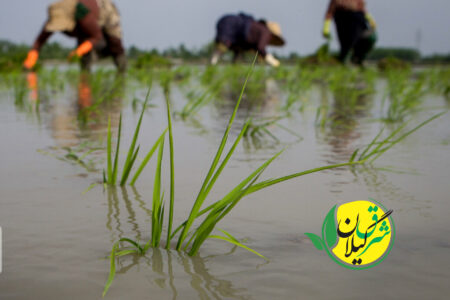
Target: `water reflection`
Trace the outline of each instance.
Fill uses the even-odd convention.
[[[266,153],[271,153],[280,148],[280,145],[287,145],[287,142],[278,137],[280,131],[289,132],[295,141],[293,143],[299,142],[302,138],[285,127],[278,124],[288,117],[285,113],[280,113],[281,97],[281,92],[277,82],[271,78],[267,78],[253,83],[249,83],[245,90],[236,118],[236,124],[240,125],[234,127],[234,134],[237,135],[246,120],[252,119],[249,126],[244,136],[242,141],[245,153],[252,154],[260,150]],[[220,134],[227,125],[229,120],[229,116],[232,114],[242,89],[242,85],[230,83],[223,85],[220,96],[220,101],[214,101],[214,105],[217,117],[215,126]]]
[[[321,127],[325,131],[324,141],[331,146],[327,156],[327,162],[336,163],[349,160],[355,149],[353,143],[361,137],[365,128],[360,126],[360,121],[369,115],[373,101],[372,93],[368,93],[366,88],[362,87],[348,87],[332,91],[333,97],[333,104],[329,105],[329,100],[326,95],[328,94],[324,86],[321,93],[323,106],[330,107],[326,115]]]
[[[332,94],[331,105],[327,86],[321,86],[320,92],[321,100],[321,109],[318,113],[318,117],[321,121],[316,121],[316,133],[318,141],[328,146],[321,151],[321,156],[323,157],[326,164],[335,164],[345,162],[349,160],[353,153],[359,145],[355,145],[364,134],[365,127],[361,124],[361,120],[365,118],[369,115],[373,101],[372,95],[364,85],[361,87],[351,85],[347,87],[344,83],[343,86],[335,89],[331,89]],[[348,168],[345,167],[328,170],[334,175],[331,184],[331,192],[336,194],[341,193],[344,186],[350,183],[349,179],[344,179]]]
[[[135,255],[131,255],[118,259],[117,270],[117,274],[125,274],[144,263],[146,268],[152,269],[152,282],[162,290],[169,290],[172,295],[172,299],[179,299],[179,294],[176,279],[187,275],[190,279],[190,286],[197,294],[200,299],[221,299],[225,298],[240,299],[248,299],[250,297],[243,295],[247,289],[241,288],[235,288],[231,281],[221,279],[211,274],[208,269],[207,262],[210,258],[233,254],[237,247],[232,247],[231,251],[220,255],[211,255],[204,258],[197,256],[191,257],[182,252],[176,252],[157,248],[151,249],[145,257]],[[130,193],[126,187],[109,187],[106,189],[107,197],[107,218],[106,227],[110,232],[110,242],[112,244],[122,237],[132,237],[133,240],[142,241],[144,235],[137,220],[138,213],[144,213],[146,218],[144,227],[147,229],[150,223],[151,211],[144,203],[140,194],[133,186]],[[179,282],[185,282],[182,278]],[[126,222],[122,222],[125,218]],[[120,280],[119,276],[116,280]]]
[[[123,275],[135,268],[139,268],[143,263],[148,268],[152,270],[152,282],[161,289],[170,292],[172,300],[179,299],[186,299],[186,295],[181,295],[178,290],[181,286],[176,287],[178,278],[181,283],[186,282],[185,277],[189,278],[190,287],[194,290],[199,299],[222,299],[226,298],[237,299],[250,299],[246,288],[237,288],[231,281],[222,279],[212,274],[207,266],[207,260],[198,256],[191,257],[184,253],[155,248],[150,250],[146,257],[132,255],[119,259],[117,266],[117,274]],[[120,277],[116,275],[116,280],[120,280]]]
[[[42,113],[45,124],[50,131],[56,145],[45,149],[38,149],[40,153],[51,156],[65,162],[83,167],[88,172],[97,172],[99,164],[103,163],[103,143],[107,130],[108,118],[111,118],[112,130],[116,132],[125,89],[125,81],[123,77],[106,75],[102,72],[91,74],[81,73],[68,82],[76,89],[64,90],[64,86],[60,85],[58,79],[54,77],[56,73],[52,71],[44,71],[40,73],[27,73],[27,85],[16,84],[18,89],[23,86],[27,89],[31,98],[29,103],[34,103],[35,110],[38,117]],[[16,101],[16,107],[25,107],[25,98],[21,98]],[[48,93],[55,99],[49,100]],[[75,90],[76,101],[72,98]],[[66,76],[71,75],[67,72]]]
[[[107,208],[106,228],[111,232],[110,239],[112,243],[121,238],[127,236],[130,232],[134,234],[134,240],[142,240],[142,233],[138,222],[137,221],[137,214],[135,209],[136,205],[140,208],[138,209],[145,214],[145,221],[150,223],[151,210],[147,208],[146,204],[142,201],[142,197],[134,187],[131,188],[133,196],[131,199],[127,187],[121,187],[109,186],[106,188],[107,198]],[[124,228],[125,224],[121,222],[125,218],[128,227]],[[121,211],[121,207],[126,209],[125,211]]]

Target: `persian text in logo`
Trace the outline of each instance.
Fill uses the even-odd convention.
[[[382,262],[387,256],[392,248],[395,237],[395,225],[392,218],[393,210],[387,210],[384,206],[372,199],[370,201],[366,200],[355,201],[336,206],[331,209],[324,220],[321,237],[312,233],[306,233],[318,250],[324,250],[332,260],[344,267],[351,269],[367,269],[375,266]]]

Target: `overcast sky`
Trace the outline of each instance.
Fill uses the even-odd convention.
[[[242,11],[252,14],[256,17],[279,22],[288,44],[277,52],[285,54],[293,51],[303,54],[312,53],[323,41],[320,33],[328,0],[190,0],[115,0],[121,12],[125,43],[128,47],[133,44],[146,49],[156,48],[162,49],[183,43],[188,47],[199,47],[209,42],[214,37],[216,20],[223,14]],[[378,22],[379,39],[378,46],[413,47],[419,45],[422,54],[430,54],[435,52],[450,53],[450,0],[366,0],[369,10]],[[4,39],[31,44],[46,18],[47,6],[53,0],[0,0],[0,39]],[[51,39],[73,46],[74,41],[59,35]]]

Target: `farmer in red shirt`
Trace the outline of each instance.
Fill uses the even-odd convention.
[[[25,69],[32,69],[36,63],[38,58],[40,49],[54,32],[62,32],[69,36],[77,38],[78,48],[70,53],[69,58],[78,57],[81,59],[81,66],[83,70],[90,70],[91,65],[96,56],[106,57],[107,56],[112,56],[115,64],[120,72],[126,71],[126,60],[125,51],[121,41],[122,36],[120,22],[120,17],[117,9],[111,0],[64,0],[53,3],[49,6],[48,13],[48,19],[29,52],[27,57],[23,64]]]
[[[282,36],[280,26],[276,23],[263,20],[256,21],[252,16],[241,13],[237,15],[225,15],[217,22],[217,32],[215,40],[215,50],[210,63],[216,64],[222,54],[228,50],[233,51],[234,55],[233,62],[243,52],[249,50],[258,51],[259,55],[269,64],[277,68],[281,64],[274,56],[266,51],[266,47],[270,45],[275,46],[283,46],[285,42]]]
[[[330,38],[330,33],[331,19],[334,19],[341,48],[341,50],[338,58],[341,62],[345,62],[351,52],[351,62],[361,65],[368,54],[375,44],[376,38],[376,24],[372,16],[367,12],[364,0],[331,0],[326,13],[323,31],[324,38]]]

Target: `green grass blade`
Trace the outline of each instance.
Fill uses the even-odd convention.
[[[366,154],[371,148],[373,145],[377,143],[379,137],[380,137],[384,130],[384,128],[383,127],[371,142],[364,150],[360,155],[359,157],[359,161],[360,159],[361,161]]]
[[[120,146],[121,136],[122,120],[122,116],[121,113],[119,118],[118,135],[117,140],[116,151],[114,160],[114,164],[112,173],[112,177],[110,183],[111,185],[115,185],[116,183],[118,171],[118,165]]]
[[[124,250],[120,251],[115,254],[116,257],[120,257],[132,254],[139,254],[139,251],[135,249],[131,249],[133,250]]]
[[[275,155],[263,164],[239,184],[221,200],[217,201],[214,205],[210,213],[196,230],[188,243],[186,244],[185,249],[189,246],[195,236],[195,240],[190,250],[190,256],[195,254],[214,228],[214,227],[224,216],[228,214],[235,205],[247,194],[248,190],[256,181],[262,173],[283,151],[281,151]]]
[[[139,167],[131,181],[130,184],[131,185],[133,186],[145,167],[147,167],[146,166],[161,142],[162,139],[164,138],[167,131],[167,128],[161,135],[158,139],[154,144],[151,149],[146,156]]]
[[[163,156],[164,140],[162,140],[159,147],[157,169],[156,167],[155,175],[153,191],[152,217],[152,247],[158,247],[160,241],[160,237],[159,232],[161,231],[160,216],[161,202],[162,204],[161,197],[161,168]]]
[[[202,195],[207,187],[212,176],[218,164],[226,143],[228,138],[229,132],[234,121],[236,115],[245,90],[246,86],[255,64],[257,58],[257,54],[248,73],[239,97],[229,121],[220,145],[205,179],[200,190],[196,200],[193,206],[189,216],[186,224],[183,228],[183,230],[180,235],[177,244],[177,250],[181,250],[180,249],[183,243],[192,224],[197,216],[197,214],[201,207],[205,198],[202,198]]]
[[[132,166],[133,166],[135,161],[136,161],[138,153],[139,153],[140,146],[138,146],[131,159],[130,163],[124,169],[123,176],[120,183],[121,186],[124,186],[128,178],[131,171]]]
[[[376,155],[371,161],[372,162],[379,158],[380,156],[391,148],[398,143],[422,127],[429,123],[445,114],[446,114],[446,112],[442,112],[433,116],[416,126],[412,129],[408,131],[392,142],[386,147],[380,150]]]
[[[121,242],[126,242],[130,244],[136,248],[137,248],[137,249],[140,254],[144,254],[143,249],[137,242],[132,240],[128,238],[122,238],[118,241]]]
[[[228,237],[226,237],[215,235],[211,235],[207,238],[211,238],[218,239],[226,241],[230,243],[246,250],[266,260],[268,260],[266,257],[254,250],[245,245],[240,242],[235,238],[228,233],[222,230],[221,231],[225,233]]]
[[[214,228],[218,223],[222,219],[230,212],[245,195],[249,188],[257,181],[259,177],[266,168],[262,168],[256,175],[250,183],[243,189],[230,193],[230,197],[225,201],[218,201],[216,205],[211,212],[202,223],[196,230],[191,239],[192,240],[195,236],[195,239],[189,252],[189,255],[193,256],[197,253],[201,246],[208,237]]]
[[[243,127],[238,137],[231,148],[230,149],[227,155],[223,161],[222,161],[221,165],[215,173],[213,177],[210,181],[205,191],[202,196],[205,198],[209,193],[213,186],[215,182],[231,157],[235,149],[246,132],[251,121],[247,121],[245,125]],[[174,231],[171,235],[171,240],[187,223],[187,221],[183,223],[178,227]],[[201,216],[205,213],[200,213]]]
[[[296,173],[290,175],[284,176],[274,179],[267,180],[254,185],[248,190],[247,194],[250,194],[260,190],[268,187],[291,179],[325,170],[341,167],[345,166],[349,166],[353,165],[362,164],[362,161],[353,161],[355,162],[351,162],[321,167],[308,170],[302,172]]]
[[[149,87],[142,109],[133,137],[132,142],[130,145],[127,156],[124,166],[121,182],[124,182],[125,174],[126,174],[126,170],[131,170],[132,166],[133,155],[135,154],[135,149],[140,130],[141,125],[143,117],[149,97],[150,92],[150,88]],[[122,185],[125,183],[121,183]]]
[[[113,174],[112,167],[112,150],[111,123],[111,119],[112,118],[108,117],[108,121],[107,140],[107,173],[108,183],[111,183],[109,182],[112,178],[112,172]]]
[[[370,152],[370,153],[366,155],[362,158],[365,162],[366,161],[372,156],[377,154],[383,146],[389,143],[390,143],[391,138],[392,138],[396,135],[407,126],[407,123],[405,123],[392,132],[388,137],[381,141],[377,143],[377,147]]]
[[[174,206],[175,186],[174,177],[175,179],[174,162],[174,153],[173,138],[172,123],[172,119],[169,99],[169,95],[167,92],[165,97],[166,101],[167,116],[169,135],[169,141],[170,173],[170,195],[169,214],[168,227],[167,234],[166,249],[170,248],[172,226],[173,220]]]
[[[116,251],[117,251],[119,246],[119,242],[117,242],[113,245],[110,257],[110,272],[106,283],[104,289],[102,296],[103,297],[105,296],[114,279],[116,271],[115,264],[116,255]]]

